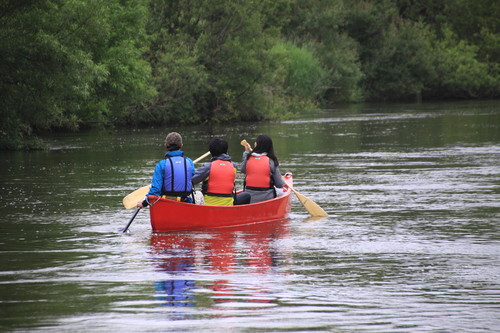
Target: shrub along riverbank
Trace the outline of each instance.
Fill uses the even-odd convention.
[[[378,1],[344,0],[303,1],[299,0],[222,1],[208,0],[48,0],[40,1],[6,0],[0,6],[0,117],[0,148],[15,149],[40,145],[36,131],[56,129],[77,129],[83,124],[108,122],[117,125],[192,123],[278,119],[339,102],[406,100],[496,98],[500,97],[500,69],[499,2],[492,0],[452,0],[434,1],[382,0]]]

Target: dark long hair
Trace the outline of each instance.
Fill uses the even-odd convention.
[[[276,167],[279,166],[279,162],[276,156],[274,151],[272,139],[268,136],[263,134],[257,137],[256,141],[256,145],[250,154],[247,155],[247,160],[251,155],[251,153],[256,153],[258,154],[267,153],[267,156],[274,161]]]

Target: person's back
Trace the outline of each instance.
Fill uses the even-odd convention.
[[[218,138],[214,138],[209,145],[209,149],[212,155],[212,160],[196,170],[192,180],[194,185],[202,181],[202,191],[204,195],[204,201],[205,205],[222,206],[232,206],[234,202],[234,185],[236,177],[237,164],[231,161],[231,157],[227,153],[228,145],[225,140]]]
[[[273,188],[273,184],[271,176],[271,163],[269,158],[267,155],[259,154],[254,153],[254,154],[249,156],[246,162],[246,167],[245,188],[258,191],[268,190]]]
[[[150,190],[142,202],[138,202],[137,207],[145,207],[150,204],[147,199],[148,196],[161,196],[168,199],[179,201],[191,202],[190,196],[192,192],[192,178],[194,174],[194,162],[189,158],[184,156],[184,152],[180,149],[183,147],[182,138],[180,134],[175,132],[171,132],[166,136],[165,145],[167,152],[164,159],[158,162],[155,168]]]
[[[188,197],[192,191],[192,183],[191,181],[194,170],[187,157],[183,156],[183,152],[179,150],[172,151],[166,154],[164,162],[163,173],[164,176],[160,195],[170,197]]]
[[[242,162],[240,168],[241,172],[245,174],[245,186],[244,191],[252,196],[250,203],[254,203],[271,199],[277,196],[275,187],[282,188],[285,184],[280,173],[278,160],[275,155],[272,140],[268,135],[259,135],[256,140],[254,149],[248,149],[244,152]]]

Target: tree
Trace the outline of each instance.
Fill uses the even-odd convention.
[[[140,0],[121,1],[117,0],[58,0],[26,1],[8,0],[2,4],[3,14],[0,18],[0,53],[2,57],[0,64],[0,115],[3,120],[0,126],[0,147],[20,148],[24,140],[40,129],[67,128],[76,128],[83,122],[108,121],[121,112],[124,107],[131,104],[138,104],[149,98],[154,91],[148,87],[149,66],[141,57],[141,32],[144,16],[139,15],[146,1]],[[118,24],[128,17],[125,25]]]
[[[264,17],[269,11],[268,5],[273,1],[244,2],[204,0],[188,1],[173,1],[153,0],[150,7],[151,13],[148,29],[153,38],[150,56],[159,97],[148,109],[148,117],[164,121],[168,120],[192,123],[202,121],[226,121],[239,119],[265,118],[264,106],[266,97],[262,90],[270,65],[268,52],[277,36],[277,30],[265,26]]]
[[[429,94],[438,95],[442,98],[464,98],[489,96],[493,97],[499,95],[500,78],[496,75],[491,75],[489,71],[489,67],[488,63],[480,61],[478,55],[478,47],[469,43],[464,40],[459,40],[453,32],[448,29],[443,29],[444,38],[435,42],[435,48],[436,56],[434,60],[436,70],[438,74],[436,81],[432,83],[429,90]]]
[[[358,101],[363,97],[360,88],[360,83],[363,77],[360,66],[359,57],[359,48],[357,42],[344,32],[347,22],[348,6],[342,0],[312,1],[302,1],[298,0],[293,3],[291,11],[293,15],[283,30],[285,37],[299,46],[311,50],[323,68],[327,72],[317,94],[331,101]]]

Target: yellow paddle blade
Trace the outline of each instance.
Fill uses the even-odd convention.
[[[320,207],[320,206],[310,199],[304,195],[295,190],[292,186],[288,185],[290,188],[294,193],[304,207],[309,213],[311,216],[316,217],[325,217],[329,215]]]
[[[251,150],[251,145],[244,139],[239,143],[246,148],[249,148],[247,149]]]
[[[130,209],[131,208],[136,207],[138,201],[142,201],[147,193],[149,192],[150,186],[151,185],[147,185],[147,186],[142,187],[129,194],[125,197],[123,199],[123,204],[126,209]]]

